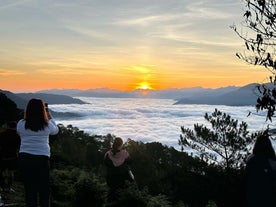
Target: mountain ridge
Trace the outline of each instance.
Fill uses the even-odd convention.
[[[43,93],[13,93],[9,91],[0,89],[0,93],[1,93],[5,94],[8,98],[15,102],[18,108],[23,109],[27,106],[28,101],[33,98],[38,98],[43,100],[49,104],[86,104],[85,102],[79,99],[64,95],[51,94]]]
[[[106,89],[105,88],[81,90],[75,89],[68,90],[58,89],[39,91],[45,93],[53,93],[81,97],[120,98],[145,98],[168,99],[172,99],[176,100],[175,105],[180,104],[196,104],[219,105],[242,106],[251,105],[255,105],[257,98],[256,92],[253,92],[258,84],[256,83],[251,83],[240,87],[234,86],[222,87],[214,89],[208,88],[199,87],[185,88],[176,89],[154,90],[143,90],[139,89],[132,91],[121,91]]]
[[[257,90],[256,92],[256,87],[260,84],[254,83],[252,83],[238,88],[232,91],[226,92],[228,93],[221,94],[217,96],[208,97],[200,96],[194,96],[193,98],[189,99],[182,98],[178,100],[175,104],[201,104],[216,105],[220,105],[239,106],[256,105],[256,101],[258,97],[259,94]]]
[[[111,89],[102,88],[96,89],[89,89],[85,90],[75,89],[55,89],[43,90],[37,92],[39,93],[49,93],[53,94],[66,95],[76,97],[96,97],[119,98],[149,98],[179,99],[187,96],[191,96],[195,94],[204,95],[210,94],[215,96],[221,94],[232,91],[239,87],[233,86],[228,87],[223,87],[216,89],[198,87],[174,89],[154,90],[148,90],[138,89],[131,91],[122,91]]]
[[[171,99],[175,100],[175,105],[180,104],[196,104],[219,105],[239,106],[256,105],[256,101],[259,95],[256,89],[259,84],[255,83],[251,83],[240,87],[234,86],[223,87],[214,89],[208,88],[198,87],[174,89],[156,90],[145,90],[139,89],[132,91],[118,91],[118,90],[102,88],[98,89],[89,89],[85,90],[75,89],[53,89],[43,90],[32,93],[13,93],[9,91],[4,91],[0,89],[0,93],[6,93],[7,96],[17,104],[19,108],[24,108],[28,100],[32,98],[40,98],[50,104],[84,104],[86,103],[78,98],[79,97],[111,98],[144,98],[167,99]],[[273,85],[266,84],[270,87]]]

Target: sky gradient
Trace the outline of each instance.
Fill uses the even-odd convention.
[[[0,89],[19,92],[58,88],[58,89],[73,88],[85,89],[98,88],[107,88],[126,91],[138,88],[151,88],[160,90],[171,88],[183,88],[199,86],[207,88],[215,88],[233,85],[241,86],[254,82],[265,82],[269,74],[265,69],[251,66],[236,58],[235,53],[244,50],[243,42],[229,27],[234,24],[239,25],[242,19],[243,12],[243,0],[199,0],[195,1],[187,0],[96,0],[1,0],[0,5]]]

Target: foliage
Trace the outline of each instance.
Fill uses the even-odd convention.
[[[66,127],[60,124],[59,125],[59,131],[58,135],[50,137],[51,150],[52,154],[51,165],[55,166],[59,164],[64,164],[77,166],[82,167],[90,168],[93,166],[101,164],[103,155],[101,151],[99,150],[100,146],[99,139],[101,139],[101,136],[92,136],[77,128],[70,125]]]
[[[213,201],[209,201],[206,207],[217,207],[216,203]]]
[[[146,207],[148,198],[148,194],[147,190],[139,190],[138,186],[132,183],[129,183],[126,188],[121,190],[119,194],[119,200],[117,205],[115,205],[119,207],[122,206],[127,206],[129,205],[135,207]]]
[[[267,110],[267,119],[271,121],[275,111],[276,97],[276,90],[275,86],[276,80],[276,61],[275,56],[276,34],[276,0],[244,0],[245,12],[243,16],[244,20],[241,25],[244,30],[239,31],[235,25],[231,27],[236,33],[245,43],[246,51],[242,53],[237,53],[236,56],[249,64],[262,66],[270,71],[271,75],[269,78],[272,84],[268,85],[264,84],[257,86],[257,91],[256,91],[259,96],[257,100],[256,109],[259,110]]]
[[[204,117],[211,125],[211,129],[206,126],[198,124],[194,124],[194,130],[192,130],[183,126],[181,128],[182,133],[180,136],[179,143],[182,147],[182,151],[184,146],[188,146],[200,153],[200,157],[208,162],[212,161],[217,163],[226,169],[233,168],[241,167],[245,158],[249,153],[248,145],[252,142],[252,136],[249,135],[249,131],[247,129],[247,125],[244,121],[239,125],[237,120],[232,119],[231,116],[216,109],[211,115],[206,113]]]
[[[170,202],[169,202],[167,197],[163,195],[159,195],[151,197],[150,198],[147,203],[147,207],[171,207]]]
[[[154,195],[163,194],[168,196],[174,200],[184,199],[184,200],[196,197],[193,191],[194,179],[197,179],[198,186],[200,185],[199,189],[204,187],[199,183],[202,181],[199,177],[205,169],[206,163],[187,155],[186,153],[180,152],[171,147],[164,146],[160,143],[156,142],[148,143],[136,142],[129,139],[127,147],[132,157],[133,162],[132,167],[136,179],[140,186],[147,186],[150,193]],[[203,198],[204,194],[200,197]]]
[[[75,205],[73,205],[77,207],[80,206],[96,206],[98,207],[105,206],[106,199],[107,195],[107,187],[103,181],[95,175],[93,173],[81,172],[80,176],[79,176],[77,181],[74,186],[75,192],[75,197],[74,195],[75,201]]]
[[[51,172],[51,181],[52,202],[54,206],[61,207],[72,206],[72,204],[75,192],[74,189],[74,185],[77,181],[77,180],[79,173],[79,169],[75,168],[73,169],[65,169],[61,170],[57,169],[53,169]]]
[[[68,206],[83,206],[96,204],[94,205],[99,206],[104,206],[106,201],[107,187],[104,181],[94,174],[88,171],[83,170],[76,168],[71,169],[61,170],[56,169],[52,170],[51,174],[52,180],[52,197],[53,201],[52,201],[55,206],[63,207]]]
[[[17,108],[17,105],[4,94],[2,93],[0,93],[0,126],[4,124],[8,121],[16,121],[20,119],[18,118],[22,118],[21,117],[23,113],[24,112]]]
[[[147,188],[143,188],[141,191],[135,183],[129,183],[126,188],[121,191],[119,195],[119,201],[118,206],[124,206],[143,207],[171,207],[170,203],[167,196],[159,194],[160,195],[154,196],[150,195]]]

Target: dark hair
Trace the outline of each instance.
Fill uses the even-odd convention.
[[[272,145],[271,141],[268,134],[260,134],[256,139],[253,149],[253,154],[256,155],[263,155],[268,158],[275,160],[276,160],[276,157],[275,152]]]
[[[112,146],[112,150],[113,154],[115,154],[120,151],[120,148],[123,144],[123,140],[121,138],[117,137],[118,138],[115,138]]]
[[[33,131],[37,131],[42,130],[47,126],[48,126],[48,117],[45,109],[45,105],[43,101],[40,99],[31,99],[28,103],[26,109],[24,118],[26,122],[25,124],[25,128]]]

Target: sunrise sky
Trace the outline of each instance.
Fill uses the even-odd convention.
[[[244,12],[242,0],[140,0],[0,0],[0,89],[19,92],[58,88],[58,89],[71,88],[87,89],[96,88],[107,88],[119,90],[132,90],[136,88],[153,89],[183,88],[199,86],[211,88],[217,88],[231,85],[242,86],[252,82],[264,82],[269,74],[265,69],[251,66],[236,58],[235,53],[244,50],[243,42],[229,27],[234,24],[239,25]]]

